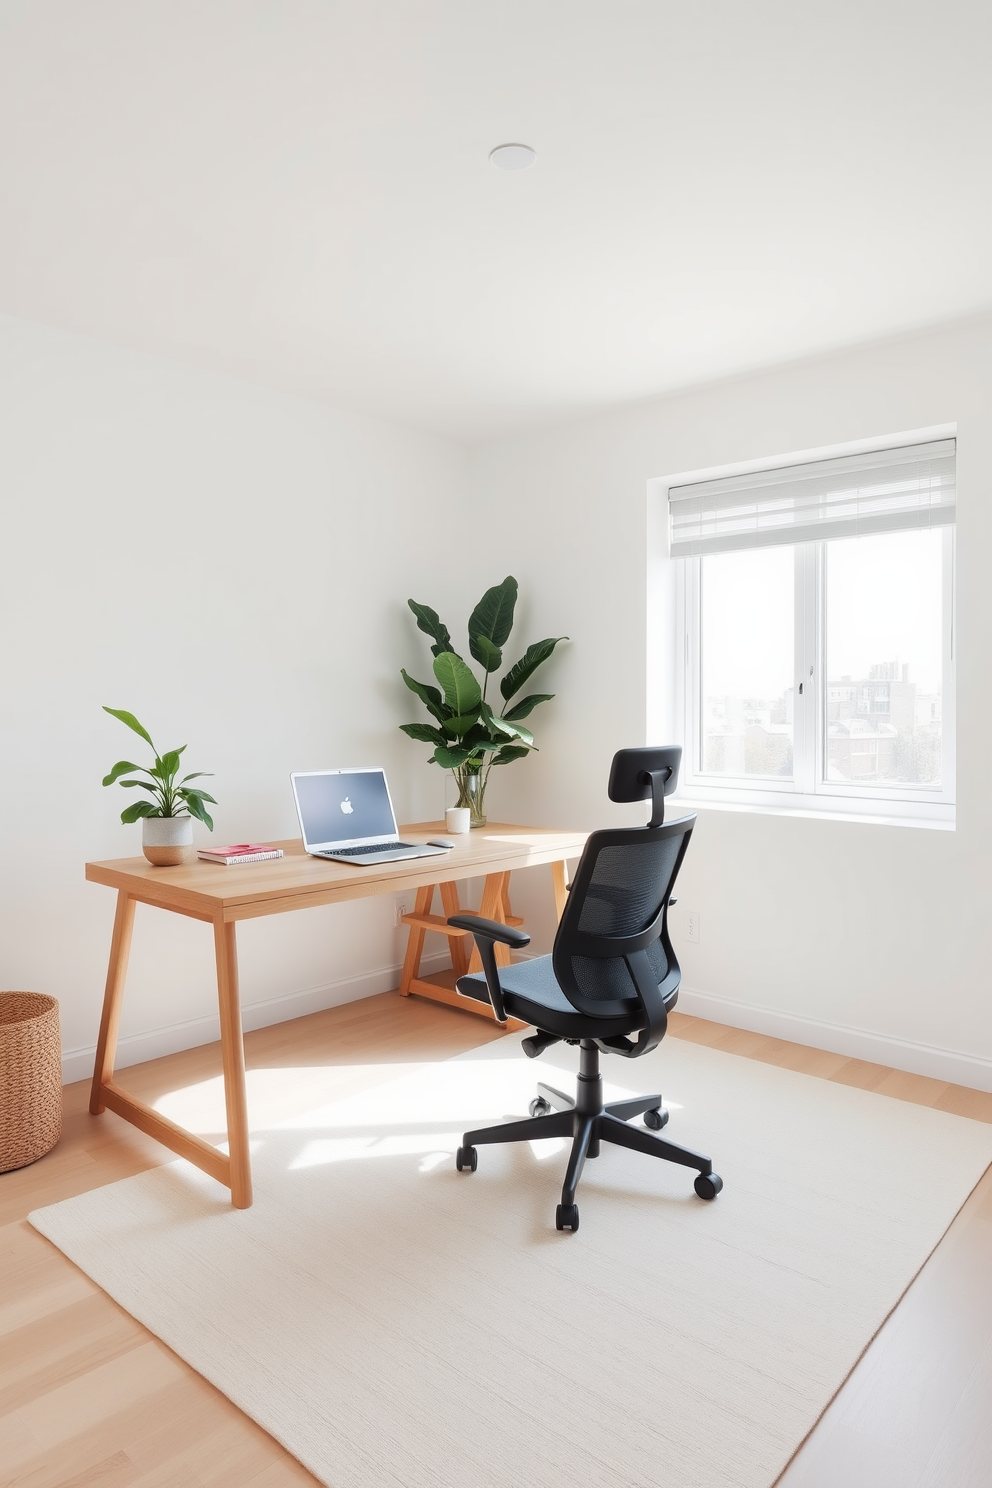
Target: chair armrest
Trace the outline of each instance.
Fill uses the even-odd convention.
[[[447,918],[447,924],[452,927],[466,930],[473,934],[477,940],[481,937],[505,944],[514,949],[522,949],[530,943],[529,935],[513,927],[472,914],[462,914]]]
[[[448,918],[447,922],[450,927],[466,930],[474,936],[481,960],[493,1013],[499,1023],[505,1025],[508,1019],[504,1004],[495,956],[494,946],[497,941],[516,949],[521,949],[530,943],[530,937],[514,927],[473,915],[457,915]]]

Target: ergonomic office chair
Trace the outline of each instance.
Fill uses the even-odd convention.
[[[517,929],[470,914],[451,917],[447,924],[473,933],[485,974],[462,976],[456,984],[459,994],[491,1004],[495,1018],[504,1025],[511,1014],[538,1029],[522,1043],[529,1058],[562,1040],[580,1047],[580,1065],[575,1099],[541,1082],[530,1106],[530,1118],[465,1133],[456,1158],[457,1170],[476,1171],[477,1145],[571,1136],[572,1144],[556,1219],[557,1230],[577,1231],[580,1220],[574,1196],[586,1159],[598,1157],[603,1140],[697,1170],[694,1188],[700,1199],[714,1199],[723,1186],[709,1159],[654,1136],[669,1120],[658,1094],[604,1104],[599,1051],[637,1057],[654,1050],[666,1032],[668,1011],[675,1005],[681,973],[669,936],[666,918],[672,890],[695,824],[694,815],[664,823],[664,796],[676,789],[681,748],[623,749],[614,756],[608,790],[611,801],[652,800],[652,815],[645,827],[597,831],[588,837],[550,955],[498,969],[494,949],[496,942],[521,950],[530,938]],[[642,1114],[648,1130],[627,1123]]]

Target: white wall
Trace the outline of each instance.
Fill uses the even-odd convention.
[[[48,991],[59,997],[69,1078],[91,1071],[114,907],[113,892],[83,881],[83,861],[138,853],[141,827],[121,827],[118,813],[134,797],[99,782],[116,758],[142,758],[142,743],[100,710],[103,703],[135,711],[161,748],[187,743],[190,768],[212,769],[217,841],[298,835],[288,776],[290,769],[363,762],[385,763],[401,821],[441,815],[443,777],[395,726],[417,711],[397,672],[420,665],[425,654],[404,600],[439,595],[464,487],[464,455],[452,444],[86,339],[0,317],[0,620],[3,642],[0,730],[2,808],[0,986]],[[390,902],[363,901],[245,924],[240,930],[242,989],[249,1026],[395,985],[401,945]],[[204,1041],[214,1034],[216,1001],[209,927],[139,907],[122,1031],[121,1063]]]
[[[528,597],[532,635],[568,632],[572,643],[555,664],[558,699],[533,718],[541,753],[503,776],[504,810],[539,823],[592,826],[632,819],[631,809],[611,806],[604,795],[610,758],[617,747],[645,742],[649,731],[646,690],[646,566],[659,563],[656,531],[648,538],[647,482],[654,477],[955,422],[958,427],[959,535],[957,568],[958,807],[955,833],[701,810],[673,918],[684,974],[682,1008],[846,1052],[992,1089],[992,1015],[988,990],[992,945],[990,891],[992,692],[988,662],[992,640],[992,321],[982,319],[901,341],[774,370],[524,437],[493,442],[473,456],[478,506],[493,514],[490,550],[517,574]],[[669,664],[655,680],[671,733],[671,610],[661,649]],[[685,943],[683,918],[690,907],[702,915],[699,945]],[[538,916],[545,944],[551,924],[522,882],[514,892]]]

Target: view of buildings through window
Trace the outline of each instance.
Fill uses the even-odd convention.
[[[939,788],[941,777],[942,683],[942,532],[925,530],[839,540],[817,545],[823,548],[822,614],[816,617],[820,659],[813,678],[822,730],[821,778],[825,783]],[[794,775],[797,658],[795,645],[797,564],[795,548],[781,546],[707,556],[701,560],[700,650],[700,771],[715,776],[787,781]]]

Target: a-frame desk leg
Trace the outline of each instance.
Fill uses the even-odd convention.
[[[240,1209],[251,1207],[252,1190],[243,1031],[241,1019],[235,923],[219,920],[214,922],[214,931],[225,1095],[230,1161],[230,1183],[233,1207]]]
[[[129,959],[136,901],[123,890],[119,890],[92,1085],[89,1108],[92,1114],[101,1114],[107,1108],[102,1088],[111,1081],[113,1075],[123,994]]]
[[[456,979],[466,974],[469,967],[469,956],[465,936],[449,938],[449,950]],[[439,885],[440,895],[444,912],[446,918],[461,914],[455,882],[446,882]]]
[[[230,1157],[115,1084],[114,1067],[121,1009],[134,920],[135,900],[121,889],[118,899],[90,1100],[90,1111],[96,1116],[109,1109],[230,1188],[234,1208],[249,1208],[252,1199],[243,1036],[241,1025],[234,923],[214,922],[214,930],[225,1092]]]
[[[420,966],[426,932],[435,931],[448,937],[454,978],[481,970],[481,961],[474,943],[469,954],[468,932],[454,929],[447,925],[447,918],[460,913],[473,913],[459,909],[456,883],[450,881],[438,884],[444,915],[440,916],[431,913],[434,885],[418,889],[414,913],[402,916],[410,929],[399,989],[400,995],[407,996],[413,993],[492,1019],[492,1008],[487,1004],[460,997],[453,988],[421,977]],[[504,872],[486,875],[478,915],[506,924],[521,924],[510,912],[509,887],[510,873]],[[567,865],[563,860],[551,863],[557,917],[560,921],[567,900]],[[511,956],[508,946],[498,944],[494,947],[497,963],[504,966],[511,964]],[[507,1026],[511,1030],[527,1026],[511,1018]]]
[[[560,923],[566,907],[569,883],[567,863],[563,860],[556,860],[552,865],[553,890],[555,899],[557,919]]]
[[[461,997],[453,987],[421,978],[420,965],[426,932],[431,931],[446,935],[455,979],[482,966],[468,931],[451,928],[447,924],[448,917],[464,912],[458,902],[456,882],[448,881],[418,889],[414,913],[402,916],[410,929],[399,989],[400,995],[407,996],[412,993],[494,1021],[491,1005]],[[508,872],[486,875],[479,915],[505,923],[521,923],[509,914]],[[431,911],[435,886],[439,889],[444,915],[434,915]],[[497,963],[507,965],[511,960],[508,947],[496,945]],[[510,1019],[505,1027],[510,1031],[528,1026],[518,1020]]]
[[[509,873],[497,873],[486,876],[478,914],[482,917],[504,924],[508,922],[509,890]],[[511,956],[509,948],[504,944],[496,943],[494,949],[497,965],[505,966],[511,964]],[[477,946],[474,942],[469,964],[469,973],[481,972],[482,965]]]
[[[404,917],[409,923],[408,939],[399,988],[400,995],[406,996],[410,994],[412,983],[419,975],[420,963],[427,926],[424,922],[430,915],[434,889],[434,885],[427,885],[417,890],[414,915],[410,917]]]

